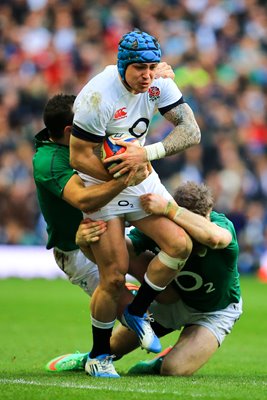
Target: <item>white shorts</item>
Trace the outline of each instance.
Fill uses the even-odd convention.
[[[149,214],[144,211],[141,206],[139,197],[144,194],[149,193],[155,193],[160,195],[167,199],[172,199],[172,196],[162,184],[157,173],[153,170],[151,174],[142,182],[138,185],[129,187],[125,189],[105,206],[96,212],[88,214],[84,214],[84,217],[89,217],[94,220],[101,220],[107,221],[116,217],[124,217],[126,221],[135,221],[144,218],[149,215]],[[103,183],[103,181],[97,180],[91,177],[81,173],[79,173],[85,184],[87,186]]]
[[[161,304],[154,301],[149,308],[153,315],[153,318],[159,323],[166,328],[170,328],[174,330],[178,330],[188,325],[200,325],[205,327],[213,333],[217,340],[220,346],[227,334],[230,333],[235,323],[240,317],[242,313],[242,298],[239,303],[233,303],[224,309],[211,312],[202,312],[187,306],[181,299],[172,304]]]
[[[60,269],[66,274],[71,283],[79,286],[90,296],[92,296],[93,292],[97,286],[99,281],[99,274],[97,265],[88,259],[79,249],[71,251],[63,251],[55,247],[53,250],[55,260]]]

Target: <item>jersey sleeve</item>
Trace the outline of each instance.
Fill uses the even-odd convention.
[[[102,98],[100,93],[91,92],[82,94],[81,98],[78,97],[74,105],[74,113],[73,130],[72,135],[83,140],[97,142],[102,142],[105,136],[107,125],[110,120],[112,116],[113,107],[105,102]]]
[[[46,181],[46,185],[47,189],[58,197],[62,198],[64,188],[70,179],[77,172],[69,170],[71,171],[63,171],[59,172],[50,179]]]
[[[35,173],[35,179],[38,183],[38,184],[42,186],[47,190],[52,193],[56,196],[60,198],[62,197],[63,191],[65,186],[69,180],[77,172],[70,167],[68,162],[68,158],[64,157],[54,157],[49,165],[45,166],[39,174],[37,170]]]
[[[158,104],[158,108],[161,114],[163,114],[175,106],[183,102],[183,97],[181,92],[176,84],[173,80],[169,78],[167,79],[159,78],[161,87],[161,95]]]
[[[238,253],[239,249],[236,233],[233,223],[223,214],[219,213],[217,213],[213,211],[211,214],[211,221],[222,228],[226,229],[230,232],[232,236],[232,240],[231,242],[224,251],[233,252],[234,254]]]

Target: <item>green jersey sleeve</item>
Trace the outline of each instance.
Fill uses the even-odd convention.
[[[50,192],[54,194],[55,196],[60,197],[62,196],[63,190],[66,184],[72,176],[76,173],[69,165],[69,153],[63,148],[58,147],[54,149],[54,152],[50,153],[50,158],[44,157],[45,158],[39,157],[38,165],[35,166],[34,171],[34,175],[35,181],[44,187]]]

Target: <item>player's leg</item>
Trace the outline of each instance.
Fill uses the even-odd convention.
[[[190,376],[206,363],[222,343],[242,314],[242,298],[239,303],[235,303],[228,305],[225,309],[211,312],[200,312],[189,307],[180,300],[173,304],[165,305],[154,302],[152,307],[156,320],[161,326],[172,327],[179,331],[184,324],[185,326],[178,340],[172,349],[161,359],[157,357],[149,361],[142,361],[131,368],[129,372],[137,374],[157,374],[175,376]],[[161,336],[160,332],[155,327],[155,332]]]
[[[177,342],[173,347],[169,346],[154,358],[150,360],[141,361],[131,367],[128,373],[136,375],[145,374],[151,375],[178,376],[190,376],[206,363],[218,348],[218,342],[215,336],[208,328],[198,325],[192,325],[184,329]],[[159,336],[161,331],[154,328]],[[158,324],[159,327],[164,330],[165,328]]]
[[[233,303],[228,305],[225,309],[206,313],[202,313],[197,311],[187,310],[187,322],[188,326],[185,327],[173,350],[164,358],[161,368],[161,375],[172,375],[187,376],[191,375],[204,365],[210,358],[222,343],[227,335],[231,332],[235,324],[239,319],[242,313],[242,298],[238,303]]]
[[[125,276],[128,270],[129,259],[128,258],[128,253],[124,236],[124,223],[123,219],[115,218],[108,221],[108,230],[100,237],[99,241],[95,243],[91,243],[91,248],[96,260],[99,270],[99,284],[91,300],[91,311],[93,318],[97,317],[101,322],[110,322],[116,319],[118,301],[125,282]]]
[[[159,255],[153,258],[148,267],[147,272],[147,276],[157,287],[166,286],[174,278],[184,265],[192,249],[192,244],[191,240],[184,230],[176,224],[165,217],[157,216],[150,216],[133,222],[134,227],[135,226],[156,242],[160,250]],[[165,255],[161,255],[164,251]]]
[[[97,265],[90,260],[83,254],[81,250],[63,251],[54,247],[53,251],[56,263],[59,267],[66,275],[71,283],[78,286],[87,294],[91,296],[98,284],[99,280],[99,274]],[[83,370],[87,359],[88,353],[83,353],[77,352],[62,355],[55,357],[46,364],[45,369],[50,372],[57,372],[70,371]]]
[[[133,224],[154,240],[161,249],[158,255],[153,258],[149,264],[141,286],[136,296],[131,304],[124,311],[122,321],[128,328],[134,330],[139,337],[141,347],[153,352],[157,353],[161,351],[161,345],[150,326],[148,321],[146,312],[152,302],[166,287],[171,280],[173,280],[184,265],[192,249],[192,244],[191,240],[184,230],[179,227],[174,223],[166,218],[158,216],[150,216],[140,220],[134,221]]]
[[[206,327],[198,325],[191,325],[191,326],[184,328],[177,342],[172,349],[163,359],[160,371],[160,375],[173,376],[190,376],[205,364],[215,352],[218,348],[219,345],[217,340],[213,333]]]
[[[99,270],[99,284],[92,297],[91,304],[91,314],[93,337],[93,346],[89,354],[89,357],[85,368],[88,373],[93,376],[103,376],[100,363],[106,368],[108,365],[108,369],[112,367],[110,356],[111,355],[110,342],[111,333],[116,320],[119,299],[124,288],[125,278],[128,268],[128,253],[124,236],[124,220],[119,218],[115,218],[108,221],[108,228],[101,236],[98,242],[91,244],[91,248],[97,263]],[[109,376],[116,377],[115,369]]]
[[[108,221],[108,230],[101,236],[99,241],[95,243],[91,243],[91,248],[95,257],[99,270],[99,284],[97,289],[97,293],[93,295],[91,302],[91,311],[93,316],[98,316],[101,321],[108,322],[115,319],[116,315],[118,300],[125,281],[125,276],[128,270],[128,254],[124,236],[124,223],[123,219],[115,218]]]
[[[113,331],[110,343],[111,343],[111,347],[112,353],[119,357],[121,357],[126,354],[127,354],[132,351],[139,347],[139,343],[137,335],[132,331],[131,331],[122,325],[120,323]]]

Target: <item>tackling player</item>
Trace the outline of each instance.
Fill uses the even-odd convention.
[[[44,109],[43,118],[46,127],[36,135],[35,140],[36,151],[33,157],[33,173],[39,204],[46,223],[48,236],[47,249],[52,248],[57,265],[66,273],[72,283],[77,284],[91,296],[98,283],[98,269],[81,251],[75,241],[75,236],[83,215],[80,210],[90,212],[104,205],[126,187],[125,178],[119,179],[113,179],[100,185],[85,187],[82,180],[69,164],[69,141],[72,128],[73,116],[73,103],[76,96],[59,94],[51,98]],[[90,229],[88,233],[89,240],[92,232],[103,233],[107,225],[101,220],[90,224]],[[140,176],[140,182],[146,177],[146,170]]]
[[[155,321],[151,323],[158,336],[163,336],[175,330],[182,331],[176,343],[162,354],[150,361],[143,361],[131,368],[129,372],[139,374],[145,373],[178,376],[187,376],[191,375],[207,362],[230,332],[242,313],[242,300],[240,294],[240,286],[238,268],[238,258],[239,250],[234,227],[230,220],[223,214],[219,214],[212,210],[214,201],[210,190],[206,185],[187,182],[179,186],[174,196],[176,202],[169,207],[168,217],[187,230],[194,242],[193,250],[182,271],[177,277],[150,307]],[[155,242],[136,229],[132,229],[129,235],[130,243],[129,247],[131,272],[140,280],[151,257],[151,251],[157,254],[159,250]],[[138,347],[138,340],[135,334],[120,325],[114,332],[111,338],[111,348],[115,355],[121,356]],[[151,212],[162,215],[165,211],[167,204],[165,199],[154,194],[149,194],[142,197],[142,205]],[[70,355],[57,358],[54,362],[58,371],[62,370],[83,368],[87,358],[87,353],[80,354],[80,365],[75,361],[76,355]],[[84,231],[82,227],[79,231],[79,242],[83,242]],[[179,206],[182,210],[177,217]]]

